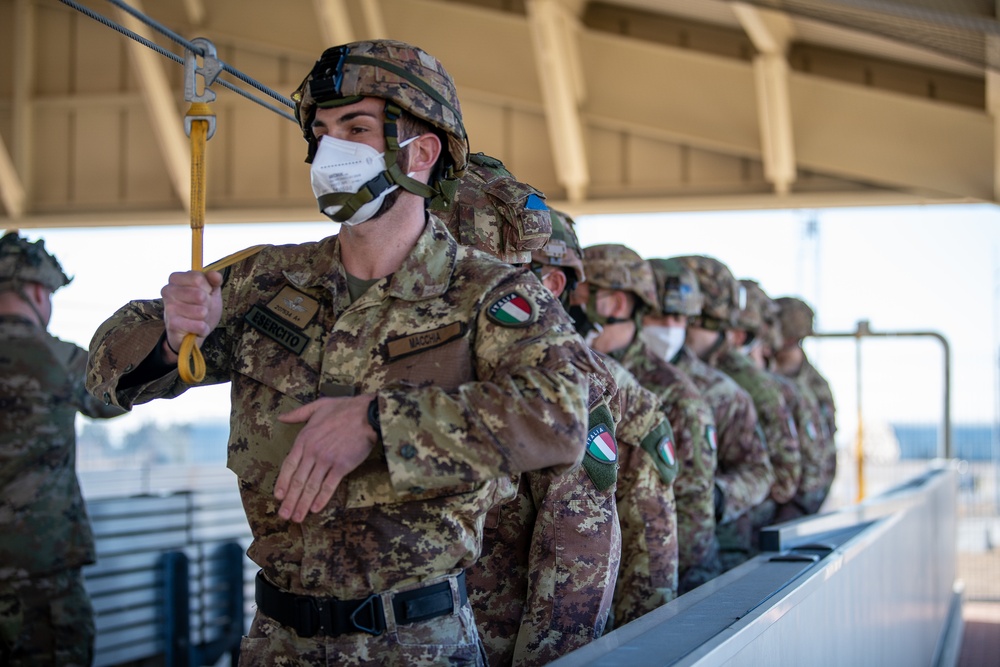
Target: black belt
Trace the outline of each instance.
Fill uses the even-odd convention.
[[[280,623],[295,630],[298,635],[305,638],[321,635],[333,637],[352,632],[364,632],[377,636],[385,630],[385,617],[382,599],[377,593],[360,600],[345,600],[299,595],[282,590],[267,580],[259,571],[256,577],[256,602],[259,610]],[[423,588],[395,593],[392,597],[392,607],[397,624],[409,624],[449,614],[454,611],[450,581],[443,581]],[[467,602],[464,570],[457,577],[461,606]]]

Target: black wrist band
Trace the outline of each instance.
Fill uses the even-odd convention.
[[[378,440],[382,440],[382,434],[378,409],[378,398],[374,396],[368,406],[367,417],[369,424],[376,434]]]
[[[170,345],[168,336],[167,336],[165,332],[164,337],[164,341],[169,350],[174,354],[179,356],[179,351],[174,349],[171,345]]]

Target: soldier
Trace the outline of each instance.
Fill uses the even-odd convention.
[[[715,428],[710,410],[688,378],[649,349],[645,341],[643,312],[656,307],[656,290],[649,266],[633,250],[621,245],[611,244],[590,247],[584,250],[583,268],[587,278],[577,286],[572,298],[572,314],[594,348],[620,362],[642,386],[656,394],[672,427],[679,468],[674,484],[678,529],[678,590],[682,594],[718,575],[721,569],[718,557],[713,506],[713,478],[715,470]]]
[[[775,352],[775,371],[795,381],[797,385],[808,389],[815,397],[819,405],[821,416],[820,420],[823,455],[822,473],[823,481],[821,487],[806,498],[799,499],[809,514],[817,512],[828,495],[836,473],[837,457],[835,441],[836,425],[835,405],[830,387],[827,381],[809,361],[802,347],[804,338],[814,333],[814,311],[803,300],[793,297],[782,297],[775,300],[779,307],[779,316],[782,344]]]
[[[616,381],[603,365],[589,376],[590,414],[587,452],[581,465],[559,475],[550,471],[530,471],[514,477],[518,495],[487,513],[480,559],[466,571],[470,599],[489,665],[543,665],[601,636],[607,621],[621,555],[621,533],[614,500],[620,450],[614,436],[621,412]],[[469,167],[458,186],[453,203],[438,214],[461,245],[472,245],[510,264],[527,264],[552,234],[553,223],[541,192],[518,180],[496,159],[480,153],[471,155]]]
[[[293,96],[312,165],[313,189],[322,211],[341,224],[339,234],[314,243],[267,247],[220,272],[174,272],[159,301],[130,302],[99,328],[92,342],[88,386],[93,393],[124,407],[186,391],[173,365],[185,334],[194,333],[207,366],[204,383],[232,382],[232,410],[228,465],[236,474],[254,539],[247,553],[261,568],[256,580],[257,614],[241,646],[240,665],[271,665],[283,662],[368,665],[482,664],[481,646],[464,584],[464,570],[478,558],[486,510],[513,493],[509,475],[544,468],[568,469],[581,461],[587,430],[587,373],[593,370],[589,355],[567,316],[527,269],[516,269],[474,249],[459,246],[440,220],[427,212],[425,200],[446,196],[467,166],[467,140],[453,80],[434,57],[407,43],[372,39],[326,50]]]
[[[817,497],[824,484],[823,442],[820,427],[821,419],[818,401],[809,389],[798,385],[790,379],[772,370],[774,351],[782,346],[783,342],[778,316],[780,307],[764,293],[764,300],[761,305],[761,327],[757,336],[758,344],[752,347],[749,356],[761,368],[767,369],[770,375],[778,382],[784,397],[794,416],[799,437],[802,466],[802,475],[794,496],[790,501],[778,505],[771,523],[780,523],[814,513],[819,508],[809,509],[810,499]]]
[[[619,388],[622,416],[618,425],[619,469],[617,489],[615,494],[621,526],[621,563],[614,595],[613,617],[615,626],[621,626],[676,598],[678,558],[677,513],[673,485],[680,466],[672,429],[656,395],[643,387],[617,360],[596,352],[611,370]],[[575,287],[588,279],[582,261],[583,252],[569,216],[558,211],[552,211],[553,236],[545,248],[532,253],[533,266],[540,273],[543,283],[568,307]]]
[[[86,350],[47,333],[52,310],[51,294],[70,282],[55,257],[45,250],[43,240],[30,243],[13,231],[0,238],[0,406],[0,584],[0,663],[7,665],[90,665],[93,659],[95,632],[93,610],[83,582],[82,566],[95,562],[94,540],[75,469],[76,453],[75,418],[78,412],[93,418],[109,418],[125,413],[120,408],[104,405],[85,392]]]
[[[753,401],[749,394],[716,367],[719,356],[724,350],[727,330],[734,325],[737,311],[738,288],[734,277],[726,266],[716,259],[703,256],[689,256],[671,259],[693,272],[703,298],[700,315],[679,317],[686,325],[685,344],[672,361],[690,376],[712,409],[718,431],[718,462],[715,491],[715,513],[723,563],[728,569],[743,561],[750,548],[750,534],[733,522],[765,499],[774,481],[774,475]]]
[[[798,489],[802,478],[802,455],[799,434],[792,408],[786,399],[779,381],[754,359],[761,360],[757,352],[763,345],[765,311],[772,303],[756,281],[743,279],[740,283],[743,295],[735,326],[727,332],[727,348],[719,357],[718,368],[735,380],[753,399],[763,433],[774,474],[774,482],[766,499],[737,521],[741,528],[740,533],[750,533],[750,549],[746,557],[756,556],[759,530],[774,520],[777,506],[791,501]]]

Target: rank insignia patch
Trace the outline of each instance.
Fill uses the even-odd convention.
[[[532,302],[515,292],[511,292],[499,299],[489,306],[487,313],[488,318],[500,325],[507,327],[518,327],[530,325],[535,319],[535,308]]]
[[[267,304],[267,309],[287,321],[302,329],[313,317],[320,307],[316,300],[286,285],[278,295]]]
[[[617,445],[613,436],[603,424],[597,424],[588,434],[586,453],[598,461],[604,463],[612,463],[616,461],[618,457],[618,452]]]

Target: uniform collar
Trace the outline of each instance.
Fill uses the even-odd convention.
[[[458,245],[441,220],[429,214],[425,227],[414,246],[397,271],[379,283],[379,288],[388,295],[402,300],[413,301],[436,297],[444,293],[448,289],[454,269],[458,252]],[[303,289],[321,287],[337,292],[347,292],[346,274],[341,259],[341,245],[338,235],[319,241],[317,249],[308,265],[299,271],[283,271],[285,277],[295,286]]]

